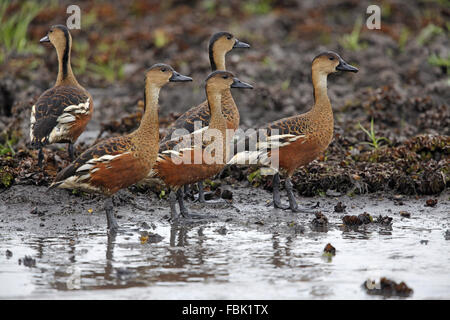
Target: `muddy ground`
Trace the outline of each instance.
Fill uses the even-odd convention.
[[[255,90],[232,93],[241,112],[241,127],[246,130],[283,117],[307,111],[313,103],[310,64],[314,56],[324,50],[333,50],[361,70],[356,74],[330,75],[328,88],[335,115],[335,137],[324,156],[297,171],[294,178],[298,199],[309,205],[321,204],[316,209],[328,216],[329,224],[326,230],[311,229],[312,214],[296,214],[264,207],[270,198],[271,180],[258,174],[257,168],[231,167],[207,183],[207,190],[216,201],[224,189],[232,192],[232,200],[212,207],[189,203],[193,211],[205,211],[217,217],[183,231],[187,239],[203,239],[198,234],[203,227],[212,243],[209,253],[213,258],[226,246],[234,246],[255,236],[254,242],[264,247],[260,257],[264,261],[279,251],[274,243],[273,252],[265,247],[274,238],[283,237],[289,244],[280,258],[286,263],[281,267],[275,263],[261,266],[261,278],[247,274],[247,279],[233,280],[239,270],[231,252],[218,259],[232,260],[230,273],[222,278],[211,270],[222,263],[191,262],[199,257],[188,241],[178,246],[171,241],[167,202],[160,186],[134,186],[120,192],[115,200],[119,222],[126,229],[116,242],[135,251],[141,250],[139,237],[143,230],[158,231],[164,239],[154,245],[162,251],[182,247],[188,252],[176,276],[198,265],[199,277],[179,295],[188,298],[190,290],[211,280],[212,287],[202,292],[217,297],[240,297],[237,292],[247,285],[246,295],[272,287],[274,294],[260,294],[267,298],[366,297],[359,285],[369,277],[393,276],[395,281],[404,281],[415,290],[414,297],[448,297],[449,278],[446,232],[449,228],[450,79],[448,65],[434,63],[432,57],[449,57],[448,19],[450,8],[440,1],[383,1],[381,30],[368,30],[363,23],[358,39],[351,43],[342,39],[354,31],[357,19],[366,19],[365,11],[371,1],[254,1],[243,5],[239,0],[220,5],[213,1],[195,1],[187,5],[180,1],[150,2],[136,0],[92,3],[79,1],[82,12],[82,29],[74,32],[73,65],[78,80],[92,93],[95,104],[94,116],[76,146],[78,154],[99,139],[130,132],[137,127],[141,114],[144,70],[156,62],[169,63],[180,72],[194,77],[193,84],[167,86],[162,90],[160,99],[161,135],[165,135],[165,128],[184,111],[204,100],[203,82],[209,72],[207,46],[210,35],[224,29],[251,45],[252,49],[229,52],[226,66],[241,79],[252,84]],[[10,53],[0,66],[0,214],[2,243],[14,253],[12,261],[1,253],[0,263],[9,272],[17,272],[32,289],[27,297],[42,291],[50,297],[65,284],[67,275],[57,267],[69,266],[78,253],[69,243],[74,240],[89,252],[108,244],[100,197],[61,190],[45,192],[54,175],[69,163],[64,145],[51,146],[45,150],[46,164],[43,172],[37,166],[37,152],[29,148],[28,128],[31,107],[41,93],[53,84],[57,72],[56,53],[46,46],[32,52]],[[106,290],[125,287],[142,288],[145,297],[154,298],[156,294],[144,291],[151,284],[162,283],[154,289],[162,298],[171,296],[163,287],[173,281],[190,282],[190,276],[181,280],[161,272],[156,275],[134,269],[131,278],[120,274],[127,256],[116,259],[101,254],[82,262],[82,287]],[[67,2],[62,1],[56,6],[43,8],[30,24],[28,31],[30,45],[39,41],[51,24],[65,23]],[[379,215],[393,217],[393,224],[387,235],[378,224],[370,224],[368,232],[342,230],[342,215],[357,215],[367,212],[376,220]],[[326,261],[304,262],[305,257],[319,257],[328,242],[342,244],[346,246],[340,248],[332,266]],[[61,265],[55,257],[59,251],[33,252],[46,238],[51,248],[62,241],[62,252],[74,250]],[[366,256],[357,252],[374,250],[380,240],[387,253],[378,252],[374,269],[361,266]],[[369,129],[372,118],[376,137],[382,138],[379,149],[363,143],[371,141],[359,126]],[[16,260],[28,254],[37,259],[37,269],[18,269]],[[417,263],[417,268],[408,273],[402,268],[383,268],[383,263],[398,259],[403,263]],[[295,287],[272,285],[287,280],[294,269],[295,279],[308,287],[304,292]],[[436,265],[424,257],[442,263],[436,270],[442,277],[421,272]],[[54,280],[35,278],[38,271],[47,275],[46,270],[54,270]],[[126,297],[127,293],[103,291],[98,297]],[[336,277],[335,286],[325,288],[319,281],[324,277],[330,282]],[[156,265],[162,261],[150,259],[146,252],[137,265],[150,261]],[[358,270],[345,263],[353,251]],[[344,213],[333,212],[338,201],[347,207]],[[97,274],[92,270],[106,262],[106,272]],[[428,199],[439,199],[435,207],[424,206]],[[236,253],[236,260],[243,257],[250,246]],[[231,295],[219,295],[220,283]],[[284,261],[291,249],[297,259]],[[273,268],[280,268],[280,278],[272,276]],[[401,252],[392,253],[389,246],[397,246]],[[139,296],[143,292],[131,290],[130,296]],[[410,212],[411,218],[401,216],[400,211]],[[268,286],[252,286],[260,280]],[[431,238],[430,247],[420,242]],[[304,274],[295,268],[306,265]],[[150,226],[147,230],[141,226],[145,221]],[[308,278],[308,271],[318,276]],[[21,287],[17,281],[10,288]],[[415,282],[420,277],[429,281]],[[404,250],[418,253],[409,255]]]

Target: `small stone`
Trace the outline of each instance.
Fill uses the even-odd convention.
[[[437,199],[428,199],[426,202],[425,206],[428,207],[435,207],[437,205],[438,201]]]
[[[151,228],[149,224],[147,222],[143,222],[141,225],[141,228],[144,229],[150,229]]]
[[[341,193],[335,190],[328,189],[326,192],[326,196],[333,197],[338,197],[342,195]]]
[[[322,227],[328,225],[328,220],[326,216],[320,212],[316,212],[315,214],[315,218],[312,220],[312,224],[317,227]]]
[[[369,213],[365,212],[362,214],[358,215],[358,219],[360,220],[362,224],[368,224],[372,222],[373,220],[372,216]]]
[[[215,230],[216,232],[222,235],[226,235],[227,234],[227,230],[226,227],[223,226]]]
[[[400,216],[407,218],[410,218],[411,216],[411,214],[409,212],[405,211],[401,211],[399,212]]]
[[[341,213],[345,211],[346,207],[347,206],[342,203],[343,202],[338,202],[334,208],[334,211],[338,213]]]
[[[20,266],[23,262],[23,265],[31,268],[36,266],[36,260],[29,256],[25,256],[24,258],[18,260],[18,262]]]
[[[232,191],[226,189],[224,190],[223,190],[221,194],[221,198],[227,200],[232,200],[233,196],[233,195]]]
[[[12,257],[13,255],[13,254],[8,248],[6,251],[6,256],[8,259]]]
[[[352,216],[344,216],[342,219],[343,223],[348,226],[358,226],[362,224],[363,222],[356,216],[354,215],[350,215]]]
[[[375,223],[377,223],[386,226],[390,226],[392,223],[393,218],[388,216],[381,216],[381,215],[376,219]]]

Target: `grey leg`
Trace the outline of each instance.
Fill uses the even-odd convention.
[[[42,170],[43,166],[43,162],[44,156],[42,146],[39,150],[38,155],[38,165]]]
[[[177,194],[172,190],[170,190],[169,199],[170,208],[171,212],[171,221],[174,222],[179,220],[179,213],[178,213],[176,208]]]
[[[293,192],[293,185],[290,178],[287,178],[285,182],[285,186],[286,188],[289,201],[289,207],[293,212],[297,212],[312,213],[316,212],[318,210],[315,210],[307,208],[299,208]]]
[[[68,143],[68,152],[70,159],[70,161],[73,161],[74,159],[74,152],[73,145],[72,143]]]
[[[280,178],[279,173],[276,173],[273,177],[273,183],[272,181],[273,191],[273,204],[275,208],[286,209],[290,208],[288,207],[290,206],[284,206],[281,204],[280,191]]]
[[[190,216],[190,214],[187,208],[185,207],[184,203],[183,194],[184,196],[182,189],[178,189],[177,193],[176,193],[181,215],[186,218]]]
[[[117,232],[119,228],[119,227],[114,215],[114,207],[112,197],[108,197],[105,201],[104,204],[104,208],[106,213],[107,221],[107,227],[110,232]]]
[[[189,199],[187,198],[193,199],[192,190],[190,185],[184,185],[184,196],[183,194],[184,199]]]
[[[201,181],[197,183],[198,189],[199,190],[198,195],[197,201],[201,203],[205,203],[206,202],[204,194],[203,182]]]
[[[176,214],[177,215],[172,214],[172,221],[179,221],[180,215],[180,214],[184,221],[192,221],[192,219],[197,219],[214,218],[214,216],[209,216],[197,214],[193,214],[189,213],[188,209],[185,207],[183,197],[183,193],[181,189],[178,189],[176,193],[175,192],[171,192],[169,199],[171,202],[170,207],[171,205],[171,212],[175,212]],[[178,201],[180,209],[180,213],[181,214],[176,213],[176,201]]]

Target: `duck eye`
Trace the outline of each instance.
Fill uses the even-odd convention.
[[[167,69],[166,68],[162,68],[161,70],[162,72],[166,72]]]
[[[335,58],[333,57],[329,57],[329,60],[333,61]]]
[[[228,40],[232,39],[232,37],[233,36],[229,35],[227,37]]]
[[[225,75],[221,77],[224,79],[228,79],[228,75]]]

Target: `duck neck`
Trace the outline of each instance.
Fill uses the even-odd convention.
[[[141,121],[139,128],[135,131],[135,135],[140,136],[145,136],[144,142],[145,141],[152,144],[155,143],[157,144],[159,139],[159,128],[158,105],[160,87],[148,82],[146,79],[146,84],[144,94],[144,114]]]
[[[209,53],[211,68],[212,71],[220,70],[224,71],[226,70],[225,61],[225,57],[226,53],[222,51],[218,50],[214,50],[211,46],[209,49]]]
[[[222,92],[215,90],[211,90],[207,88],[206,89],[206,93],[209,107],[211,116],[210,121],[209,127],[212,128],[216,128],[221,129],[221,124],[225,123],[225,119],[222,113],[222,106],[221,102],[222,98]]]
[[[314,105],[313,110],[320,112],[328,112],[332,111],[330,101],[327,94],[327,74],[323,72],[319,71],[313,69],[312,73],[312,77],[314,96]]]
[[[71,59],[71,41],[67,32],[65,35],[66,40],[64,46],[60,46],[56,48],[58,60],[58,74],[55,86],[62,85],[73,85],[80,86],[75,77],[72,71],[70,57]]]

